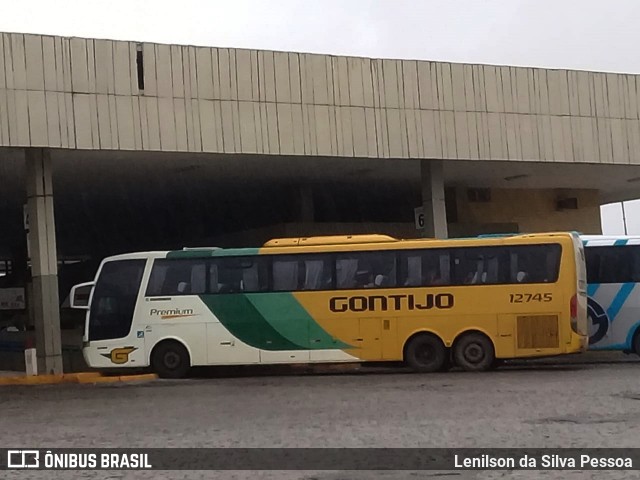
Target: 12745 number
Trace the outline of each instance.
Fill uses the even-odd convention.
[[[551,302],[553,298],[551,293],[536,293],[534,294],[529,293],[525,294],[510,294],[510,303],[518,303],[541,302]]]

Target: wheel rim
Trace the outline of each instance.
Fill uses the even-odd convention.
[[[471,343],[465,347],[463,354],[466,361],[470,363],[475,364],[479,363],[485,358],[485,353],[484,349],[480,344],[476,343]]]
[[[432,345],[427,344],[423,344],[417,348],[415,355],[417,362],[422,365],[428,365],[432,363],[436,360],[437,355],[435,349]]]
[[[165,353],[164,358],[164,365],[169,369],[175,369],[180,365],[181,361],[180,356],[176,352],[170,351]]]

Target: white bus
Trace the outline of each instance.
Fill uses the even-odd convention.
[[[588,286],[589,350],[617,350],[640,355],[640,281],[640,237],[628,236],[613,236],[583,235],[581,238],[585,247]]]
[[[492,238],[436,240],[429,239],[399,240],[383,235],[343,236],[275,239],[258,248],[224,249],[195,249],[127,254],[104,259],[94,282],[73,287],[72,306],[88,309],[83,350],[88,366],[95,368],[151,367],[162,377],[182,377],[191,366],[328,362],[403,361],[419,372],[445,370],[451,362],[471,372],[492,369],[501,359],[538,357],[582,352],[587,346],[586,277],[583,246],[578,236],[563,232]]]

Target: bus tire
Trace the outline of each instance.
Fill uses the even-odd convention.
[[[160,378],[173,378],[171,379],[183,378],[187,375],[190,369],[190,356],[185,346],[176,341],[163,341],[154,347],[151,357],[151,365],[153,370]]]
[[[455,363],[466,371],[474,372],[490,370],[495,364],[495,352],[494,347],[490,339],[482,333],[469,333],[465,334],[454,343],[453,352]]]
[[[409,367],[418,372],[429,373],[444,370],[447,363],[448,352],[442,341],[437,336],[429,334],[420,334],[411,338],[405,348],[404,356],[405,362]]]

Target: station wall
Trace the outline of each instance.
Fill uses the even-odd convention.
[[[554,231],[577,231],[587,234],[601,234],[599,194],[597,190],[515,189],[490,189],[488,199],[482,189],[469,189],[461,188],[456,190],[457,222],[450,226],[451,234],[458,235],[485,233],[496,233],[500,231],[529,232]]]

